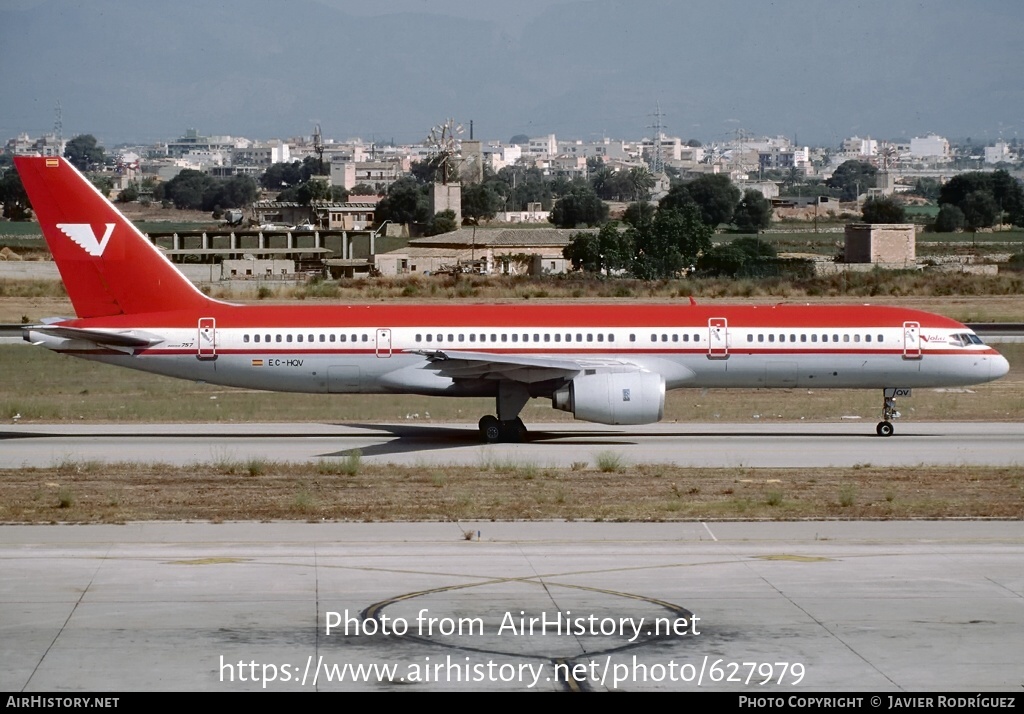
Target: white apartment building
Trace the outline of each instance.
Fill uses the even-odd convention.
[[[272,140],[268,142],[254,144],[247,147],[233,149],[231,153],[231,164],[239,166],[262,166],[267,167],[276,163],[287,163],[291,161],[290,147],[288,143],[277,140]]]
[[[558,145],[555,134],[551,134],[541,137],[531,138],[527,146],[527,155],[533,158],[541,158],[555,156],[558,152]]]
[[[993,147],[985,147],[985,163],[990,164],[995,164],[1001,162],[1007,162],[1012,161],[1012,157],[1009,145],[1004,142],[997,142]]]
[[[849,156],[868,157],[872,157],[878,155],[878,142],[869,138],[863,138],[855,136],[843,140],[841,147],[842,153]]]
[[[915,159],[928,159],[949,160],[951,156],[949,141],[943,137],[932,134],[925,137],[915,137],[911,139],[910,148],[910,156]]]

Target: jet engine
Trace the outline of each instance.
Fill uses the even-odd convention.
[[[555,391],[552,397],[552,407],[572,413],[577,419],[598,423],[616,425],[628,425],[654,423],[663,418],[665,398],[665,381],[661,375],[653,372],[628,372],[586,373],[575,378],[569,383]]]

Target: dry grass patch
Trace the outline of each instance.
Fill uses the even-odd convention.
[[[79,522],[92,523],[161,520],[457,521],[462,520],[592,520],[645,522],[674,520],[846,518],[855,519],[956,518],[1024,518],[1024,468],[922,467],[900,469],[866,467],[846,469],[685,469],[669,465],[629,465],[611,477],[597,469],[510,467],[504,462],[490,467],[411,467],[361,464],[357,473],[325,473],[319,463],[290,464],[266,460],[254,474],[246,461],[226,470],[212,464],[177,467],[114,463],[72,472],[59,466],[42,469],[0,469],[0,521],[11,523]]]

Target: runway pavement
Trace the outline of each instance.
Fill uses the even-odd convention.
[[[7,466],[45,467],[69,460],[156,462],[180,465],[252,458],[297,462],[339,457],[357,449],[368,462],[413,465],[444,464],[476,465],[491,459],[558,467],[596,458],[601,452],[615,450],[626,463],[669,463],[699,467],[786,467],[958,465],[1024,465],[1024,424],[1017,422],[896,422],[896,435],[887,439],[875,435],[873,422],[857,421],[838,423],[769,423],[747,424],[667,423],[633,427],[607,427],[589,424],[534,424],[525,444],[482,445],[473,424],[240,424],[12,425],[0,427],[1,458]]]
[[[730,690],[768,696],[855,691],[1020,692],[1024,679],[1024,535],[1019,522],[852,522],[644,524],[487,522],[428,524],[133,524],[121,526],[0,526],[0,692],[101,691],[526,690]]]

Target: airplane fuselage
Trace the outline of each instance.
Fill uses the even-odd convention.
[[[586,359],[613,366],[618,361],[664,376],[666,389],[719,387],[902,388],[958,386],[988,381],[1004,374],[1005,360],[960,323],[919,311],[888,307],[756,306],[583,305],[578,307],[524,306],[377,305],[336,307],[260,306],[222,306],[207,316],[175,312],[68,321],[69,326],[116,331],[136,330],[159,334],[164,340],[150,347],[113,349],[87,341],[29,333],[26,338],[63,353],[176,377],[236,387],[311,393],[408,393],[449,396],[489,396],[496,393],[496,382],[488,378],[457,380],[432,370],[425,354],[471,351],[480,355]],[[531,396],[546,396],[550,379],[532,383]]]

